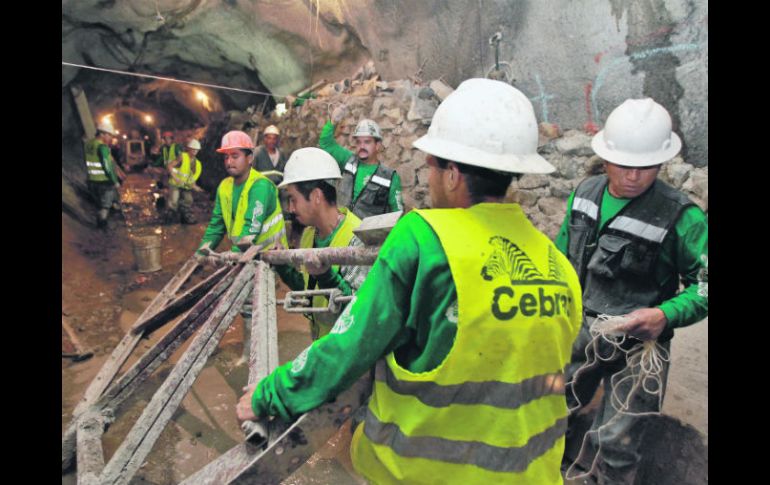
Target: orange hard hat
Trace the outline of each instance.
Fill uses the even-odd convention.
[[[241,131],[234,130],[227,133],[223,136],[221,147],[215,151],[219,153],[225,153],[234,149],[248,149],[252,150],[255,148],[251,137],[247,134]]]

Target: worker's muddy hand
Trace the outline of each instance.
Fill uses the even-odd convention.
[[[236,407],[236,413],[239,421],[255,421],[259,418],[254,413],[251,405],[252,397],[257,384],[253,384],[248,386],[243,387],[244,395],[240,398]]]
[[[662,333],[666,326],[668,320],[663,311],[658,308],[642,308],[634,311],[626,315],[627,322],[616,329],[640,340],[654,340]]]

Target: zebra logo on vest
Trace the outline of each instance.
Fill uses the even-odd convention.
[[[494,249],[482,268],[480,274],[484,280],[491,281],[499,277],[506,277],[512,285],[526,284],[539,286],[536,293],[531,290],[515,289],[509,285],[500,286],[494,290],[491,310],[493,315],[500,320],[509,320],[518,315],[526,317],[538,315],[542,317],[564,314],[569,315],[572,299],[564,278],[565,271],[553,245],[548,246],[548,277],[544,276],[532,260],[519,246],[502,236],[492,236],[488,242]]]

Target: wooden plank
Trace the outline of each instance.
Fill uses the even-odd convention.
[[[191,307],[201,296],[205,294],[232,268],[228,267],[221,267],[197,285],[175,298],[159,311],[150,317],[138,320],[131,328],[131,333],[136,334],[142,333],[148,335],[167,322]]]
[[[238,268],[230,266],[228,273],[213,289],[197,302],[184,318],[180,321],[150,349],[119,379],[108,388],[98,402],[101,406],[115,409],[127,398],[164,362],[172,355],[175,350],[207,320],[215,308],[216,301],[228,290],[238,273]]]
[[[73,415],[77,416],[83,412],[90,406],[95,403],[112,381],[143,335],[134,335],[129,331],[117,346],[86,390],[84,396],[74,410]],[[166,305],[178,290],[189,278],[198,265],[198,262],[193,255],[182,267],[141,314],[138,319],[140,320],[155,313]]]
[[[257,262],[252,295],[252,317],[250,323],[250,337],[248,385],[255,384],[268,375],[278,364],[277,322],[275,290],[275,275],[268,264],[261,262]],[[246,435],[248,439],[263,439],[266,434],[265,424],[247,421],[241,424],[241,429]]]
[[[78,466],[77,481],[78,485],[94,485],[98,483],[98,477],[104,466],[104,459],[101,439],[104,428],[104,419],[101,413],[94,409],[89,410],[78,420],[77,431],[77,442]]]
[[[246,264],[219,303],[214,311],[175,367],[153,397],[100,476],[100,481],[105,484],[127,484],[142,464],[158,438],[207,361],[209,356],[213,353],[232,320],[240,310],[243,303],[250,294],[254,269],[254,264]]]
[[[113,351],[97,375],[91,382],[85,392],[84,396],[73,411],[73,422],[100,398],[104,391],[108,387],[123,364],[141,339],[143,335],[134,335],[129,331]],[[156,312],[168,303],[181,286],[187,281],[194,270],[198,267],[199,262],[193,255],[172,278],[139,317],[140,320]],[[66,470],[72,465],[75,455],[74,433],[70,430],[72,424],[62,439],[62,470]]]
[[[304,463],[333,436],[355,410],[364,405],[371,393],[371,375],[368,371],[349,388],[341,393],[333,400],[301,416],[292,424],[288,424],[278,419],[271,421],[269,425],[270,432],[269,443],[266,449],[245,442],[235,446],[219,457],[180,483],[180,485],[215,485],[240,483],[249,484],[279,484]]]

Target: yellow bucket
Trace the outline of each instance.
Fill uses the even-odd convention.
[[[150,235],[146,236],[132,236],[133,251],[138,272],[145,273],[154,272],[162,269],[161,262],[161,237],[157,235]]]

